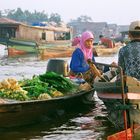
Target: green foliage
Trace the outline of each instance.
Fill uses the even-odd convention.
[[[4,10],[4,15],[7,15],[4,17],[10,18],[17,21],[24,22],[30,24],[37,22],[50,21],[48,22],[53,21],[57,23],[60,23],[61,21],[61,17],[58,13],[54,13],[50,14],[50,19],[47,13],[44,12],[46,11],[38,12],[36,10],[33,12],[31,12],[27,10],[24,11],[20,8],[19,8],[12,10],[8,9]],[[0,17],[2,17],[2,13],[0,10]]]
[[[63,96],[63,94],[74,93],[79,90],[78,89],[79,85],[78,85],[74,83],[70,80],[53,72],[45,72],[47,73],[37,76],[33,76],[33,78],[31,79],[24,79],[20,81],[18,81],[18,88],[10,88],[6,86],[1,88],[0,91],[0,97],[9,99],[13,99],[23,101],[28,100],[45,99],[51,99],[51,97],[56,97]]]
[[[18,21],[22,21],[23,22],[25,17],[24,16],[24,12],[19,8],[18,7],[16,11],[14,10],[10,10],[8,13],[7,17],[10,18],[11,18]]]
[[[84,15],[79,16],[77,19],[74,20],[71,20],[71,22],[92,22],[92,18],[88,16]]]
[[[37,99],[40,94],[47,93],[51,95],[52,92],[56,90],[55,88],[50,88],[48,87],[48,83],[47,83],[40,81],[39,77],[34,77],[31,79],[25,79],[22,81],[20,81],[21,84],[23,89],[29,92],[28,93],[27,95],[32,99]]]
[[[23,89],[29,92],[26,94],[32,99],[36,99],[38,98],[40,94],[46,93],[50,95],[51,96],[54,91],[59,91],[63,93],[64,94],[69,93],[73,93],[73,92],[75,93],[78,88],[78,85],[77,85],[70,80],[59,75],[53,72],[45,72],[47,73],[37,76],[36,76],[31,79],[25,79],[21,81],[18,82],[22,85],[22,87]]]
[[[60,75],[55,73],[56,72],[46,72],[46,73],[39,76],[40,80],[44,82],[46,82],[50,85],[47,86],[52,87],[53,87],[59,91],[63,93],[71,92],[75,90],[77,90],[78,86],[79,85],[77,85],[71,81],[71,80],[64,77]]]
[[[61,21],[61,16],[60,15],[56,13],[52,13],[50,16],[49,20],[50,22],[53,21],[57,23],[60,23]]]

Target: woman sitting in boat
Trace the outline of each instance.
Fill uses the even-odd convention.
[[[77,36],[72,40],[72,46],[76,47],[75,48],[79,47],[81,38],[81,35]],[[98,56],[96,49],[93,47],[92,46],[93,54],[94,56]]]
[[[70,64],[70,77],[82,78],[89,83],[93,83],[95,76],[95,75],[91,69],[90,66],[87,61],[89,61],[89,60],[93,62],[95,62],[95,60],[93,52],[93,44],[94,38],[93,34],[89,31],[86,31],[82,34],[79,45],[75,50],[72,55],[72,58]]]

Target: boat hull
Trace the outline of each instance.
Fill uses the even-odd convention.
[[[38,58],[42,60],[46,60],[50,58],[71,57],[72,54],[75,48],[73,47],[68,47],[70,46],[70,42],[68,41],[58,41],[50,42],[43,44],[38,44],[35,42],[19,40],[14,40],[10,39],[7,43],[8,49],[8,57],[24,56],[31,55],[37,55]]]
[[[127,122],[128,126],[136,125],[140,124],[140,118],[139,120],[140,112],[140,93],[136,93],[128,92],[125,91],[124,95],[125,101],[125,105],[124,105],[122,97],[121,88],[122,90],[121,84],[118,82],[96,82],[95,84],[94,82],[94,87],[96,92],[97,92],[98,97],[103,101],[107,109],[108,115],[109,120],[113,123],[116,128],[120,129],[124,128],[124,121],[123,114],[125,110],[127,114]],[[128,88],[124,89],[127,90],[127,89]]]
[[[121,129],[124,128],[123,111],[124,111],[123,108],[123,103],[121,91],[122,88],[120,83],[118,82],[95,82],[94,85],[95,90],[97,93],[97,97],[98,95],[99,99],[101,99],[106,107],[108,114],[108,118],[117,129]]]
[[[41,60],[46,60],[50,58],[58,58],[71,57],[73,52],[75,49],[74,47],[51,47],[53,48],[48,48],[40,49],[39,52],[39,56]]]
[[[13,39],[9,39],[7,42],[8,56],[9,57],[23,56],[29,54],[37,54],[38,52],[37,46],[36,42],[31,41],[19,40]]]
[[[110,121],[116,128],[122,130],[120,129],[124,129],[124,121],[123,114],[124,112],[123,107],[123,103],[121,97],[121,96],[118,98],[113,98],[105,97],[105,94],[104,96],[100,96],[102,95],[98,93],[97,94],[100,100],[102,100],[107,110],[109,122]],[[129,121],[127,124],[129,125]],[[127,115],[128,117],[128,114]]]
[[[120,48],[119,46],[112,48],[106,48],[103,46],[95,46],[95,49],[99,57],[100,56],[105,56],[117,54]]]
[[[84,91],[70,95],[69,95],[62,97],[55,98],[48,100],[38,100],[30,101],[14,102],[10,102],[2,104],[0,104],[0,128],[3,128],[12,127],[30,124],[35,123],[46,120],[51,119],[53,116],[60,115],[58,110],[69,111],[75,108],[75,107],[80,108],[84,105],[89,105],[93,104],[93,100],[91,100],[91,97],[93,97],[94,91],[92,90],[89,91]]]

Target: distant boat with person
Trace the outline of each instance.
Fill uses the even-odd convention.
[[[94,46],[96,51],[99,57],[100,56],[108,56],[112,55],[117,54],[119,50],[122,46],[122,44],[120,43],[116,43],[115,47],[111,48],[108,48],[103,45],[96,45]]]

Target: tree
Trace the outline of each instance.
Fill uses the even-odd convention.
[[[76,21],[83,22],[91,22],[92,20],[92,18],[88,16],[84,15],[82,15],[76,19],[78,20]]]
[[[48,15],[43,12],[45,11],[39,12],[36,11],[36,10],[32,13],[27,10],[23,11],[19,8],[16,9],[18,10],[6,10],[5,13],[7,13],[7,17],[13,19],[17,21],[25,22],[29,24],[31,24],[35,22],[40,22],[49,20],[48,19]]]
[[[57,13],[53,13],[50,15],[49,22],[53,21],[57,23],[60,23],[61,21],[61,16]]]
[[[31,14],[29,18],[30,23],[40,22],[44,21],[48,21],[48,15],[43,12],[45,11],[39,12],[38,13],[35,9],[34,13]]]
[[[76,19],[73,19],[69,22],[92,22],[92,18],[88,16],[84,15],[82,15]]]
[[[25,21],[25,19],[24,12],[20,9],[22,8],[17,8],[16,12],[15,10],[10,10],[8,13],[7,17],[10,18],[11,18],[17,21],[21,21],[21,22]]]
[[[22,22],[26,22],[26,23],[30,24],[38,22],[49,21],[49,22],[53,21],[57,23],[57,24],[61,22],[61,16],[57,13],[52,13],[50,16],[50,18],[48,18],[48,13],[47,15],[44,11],[40,12],[37,12],[36,10],[33,12],[32,13],[27,10],[23,11],[22,10],[21,8],[17,8],[17,10],[13,9],[15,10],[8,10],[10,9],[5,10],[5,14],[7,18],[10,18],[14,20]]]

